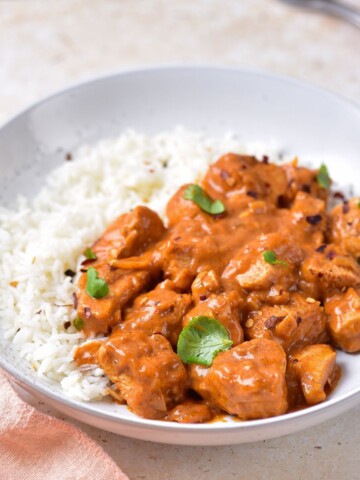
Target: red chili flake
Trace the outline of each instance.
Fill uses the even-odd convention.
[[[253,191],[248,191],[245,193],[249,196],[254,198],[255,199],[259,198],[258,197],[258,193]]]
[[[335,252],[332,250],[328,252],[326,256],[327,259],[332,260],[336,257],[336,252]]]
[[[314,215],[306,216],[305,218],[308,223],[312,225],[315,225],[321,222],[322,218],[322,216],[318,214],[319,215]]]
[[[296,318],[296,322],[298,326],[302,321],[302,318],[300,316]]]
[[[73,158],[71,153],[69,152],[67,153],[66,153],[65,157],[66,161],[71,161]]]
[[[212,216],[215,220],[222,219],[225,217],[226,217],[226,211],[222,212],[224,213],[221,213],[213,215]]]
[[[73,298],[73,305],[75,310],[77,310],[78,304],[78,299],[76,294],[75,292],[72,294]]]
[[[262,158],[262,163],[267,164],[269,163],[269,157],[266,155],[265,154]]]
[[[64,323],[64,328],[67,329],[71,326],[71,322],[69,321],[68,321]]]
[[[85,318],[90,318],[91,316],[91,309],[88,307],[84,307],[84,310]]]
[[[207,298],[207,296],[205,295],[200,295],[199,297],[200,301],[205,301]]]
[[[273,328],[279,323],[286,318],[284,317],[286,316],[271,316],[266,320],[265,324],[266,328],[271,329]]]
[[[341,192],[338,191],[333,194],[333,198],[344,200],[345,200],[345,195]]]
[[[278,207],[281,208],[286,208],[287,206],[287,204],[286,199],[284,195],[279,195],[277,199]]]
[[[302,186],[302,191],[306,193],[311,193],[311,186],[309,184],[305,184],[303,185]]]
[[[229,178],[231,176],[230,173],[225,170],[221,170],[220,173],[220,177],[225,180]]]
[[[86,266],[93,263],[96,259],[85,259],[81,264],[82,266]]]
[[[324,274],[321,272],[320,272],[317,274],[318,278],[322,278]]]
[[[344,214],[347,214],[350,210],[350,206],[348,201],[344,201],[342,210]]]

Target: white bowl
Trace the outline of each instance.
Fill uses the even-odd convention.
[[[299,155],[301,159],[313,160],[318,164],[325,161],[337,183],[358,186],[360,181],[360,110],[353,105],[325,91],[293,80],[260,73],[212,67],[172,67],[120,73],[79,85],[47,98],[18,115],[0,129],[0,205],[12,206],[17,194],[33,195],[41,186],[47,173],[64,159],[64,152],[73,150],[81,144],[118,134],[122,130],[129,127],[148,133],[163,131],[180,124],[190,129],[203,131],[209,135],[220,135],[231,130],[247,143],[258,142],[275,145],[287,152]],[[189,445],[217,445],[256,441],[288,434],[314,425],[341,413],[358,403],[360,399],[360,355],[349,355],[339,352],[338,361],[344,371],[337,389],[324,403],[296,412],[265,420],[220,422],[200,425],[186,425],[141,419],[132,414],[127,408],[107,401],[95,403],[84,403],[68,400],[57,385],[40,378],[19,358],[11,347],[0,344],[0,365],[12,375],[14,381],[30,392],[66,414],[91,425],[131,437],[159,442]]]

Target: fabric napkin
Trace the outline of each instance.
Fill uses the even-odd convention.
[[[129,480],[104,451],[83,432],[71,425],[44,414],[22,401],[12,387],[4,372],[0,370],[0,480],[7,480],[124,480]]]

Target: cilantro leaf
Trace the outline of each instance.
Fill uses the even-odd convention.
[[[109,289],[108,285],[105,280],[98,277],[98,272],[92,267],[87,270],[87,278],[86,291],[88,295],[94,298],[99,299],[104,297],[109,294]]]
[[[91,259],[92,260],[96,260],[97,258],[96,254],[94,253],[92,249],[88,247],[88,249],[87,247],[84,253],[85,257],[89,260]]]
[[[203,210],[208,213],[214,215],[223,213],[225,211],[225,207],[222,201],[218,200],[212,200],[203,188],[198,185],[192,184],[185,189],[184,194],[184,199],[191,200],[196,204]]]
[[[322,164],[319,170],[318,171],[316,178],[318,183],[321,187],[325,189],[329,189],[331,184],[331,180],[329,175],[328,170],[325,164]]]
[[[288,266],[287,262],[280,260],[277,259],[275,252],[271,251],[272,250],[268,250],[264,252],[263,253],[263,257],[265,261],[266,262],[273,265],[281,265],[286,267]]]
[[[81,330],[84,326],[84,322],[80,317],[76,317],[73,322],[74,326],[77,330]]]
[[[192,318],[188,324],[180,334],[177,345],[177,352],[181,359],[184,363],[205,365],[206,366],[211,366],[215,357],[219,352],[228,350],[233,344],[226,329],[219,321],[214,318],[203,316],[198,316]]]

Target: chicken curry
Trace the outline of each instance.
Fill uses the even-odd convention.
[[[226,154],[209,167],[200,185],[185,185],[178,190],[168,203],[166,211],[166,226],[155,212],[144,206],[138,207],[114,221],[89,251],[88,259],[83,262],[75,303],[78,315],[77,324],[91,340],[78,348],[74,356],[79,366],[96,363],[113,384],[108,393],[141,417],[188,423],[206,422],[221,414],[231,414],[245,420],[276,416],[301,407],[322,402],[335,387],[340,375],[334,346],[350,353],[360,351],[360,200],[344,201],[328,213],[327,204],[331,180],[324,165],[318,171],[297,166],[297,161],[280,166],[249,156]]]

